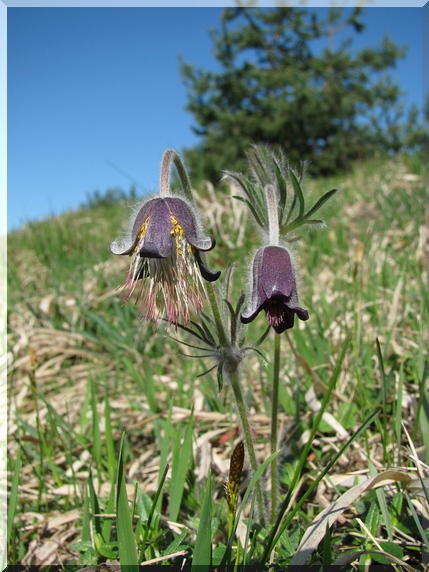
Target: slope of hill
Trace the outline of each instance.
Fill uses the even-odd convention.
[[[8,472],[11,489],[17,493],[8,551],[10,563],[37,564],[64,563],[91,564],[118,559],[113,491],[121,434],[125,431],[124,458],[129,499],[133,499],[135,482],[135,534],[144,561],[156,558],[174,563],[191,558],[202,509],[202,492],[209,467],[214,478],[213,543],[218,555],[227,541],[228,517],[223,484],[227,478],[232,447],[238,440],[237,422],[228,385],[218,394],[216,371],[197,377],[215,364],[208,358],[183,357],[199,351],[176,343],[173,338],[192,343],[186,333],[137,321],[138,308],[130,301],[124,305],[117,294],[129,261],[110,255],[109,242],[118,235],[129,208],[124,202],[101,203],[48,220],[30,224],[8,236]],[[352,337],[338,380],[293,498],[295,503],[348,437],[378,408],[382,412],[367,430],[341,458],[296,515],[277,547],[276,561],[286,565],[314,516],[362,477],[391,467],[415,474],[416,466],[409,456],[406,428],[422,460],[429,462],[429,404],[426,381],[427,351],[429,221],[427,213],[427,192],[418,166],[399,158],[357,165],[352,174],[329,180],[308,180],[304,188],[315,199],[330,188],[341,188],[334,201],[324,208],[325,230],[305,232],[295,249],[300,279],[300,301],[309,311],[309,321],[294,328],[282,340],[280,407],[281,463],[279,502],[286,491],[348,333]],[[408,492],[391,485],[352,504],[339,519],[315,559],[335,561],[346,549],[379,549],[418,564],[423,541],[406,500]],[[208,186],[201,188],[199,200],[218,246],[208,255],[212,268],[226,270],[227,265],[235,262],[233,300],[245,285],[251,253],[260,243],[259,235],[248,221],[240,203]],[[267,362],[252,352],[244,365],[249,419],[257,437],[257,451],[261,461],[269,456],[273,332],[259,348]],[[167,459],[172,466],[151,522],[147,526],[149,510]],[[249,341],[259,339],[266,325],[262,315],[249,326]],[[427,519],[427,499],[409,491],[415,509]],[[261,553],[265,531],[259,532],[252,557]],[[192,447],[185,449],[187,426],[192,428]],[[367,524],[371,536],[362,529],[359,519]],[[400,544],[399,554],[391,547]]]

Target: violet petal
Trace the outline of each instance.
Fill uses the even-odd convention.
[[[214,272],[209,269],[203,262],[201,258],[201,256],[198,250],[197,249],[194,253],[194,255],[196,260],[202,276],[206,281],[212,282],[216,281],[219,277],[221,273],[221,271]]]
[[[169,209],[182,227],[187,240],[192,246],[198,250],[204,251],[208,251],[214,248],[215,242],[213,238],[205,235],[199,230],[196,218],[191,209],[185,201],[179,198],[170,198],[164,199]]]

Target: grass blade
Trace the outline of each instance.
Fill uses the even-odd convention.
[[[272,550],[277,544],[282,534],[306,500],[314,491],[320,482],[331,469],[339,459],[351,445],[360,435],[374,420],[380,413],[379,409],[369,416],[369,417],[359,428],[355,434],[343,445],[339,451],[320,474],[317,477],[309,488],[302,496],[293,509],[288,515],[283,523],[280,527],[273,541],[268,545],[269,549],[264,552],[265,559],[270,554]]]
[[[388,462],[388,457],[386,443],[388,437],[387,434],[387,395],[388,391],[387,382],[387,377],[385,371],[383,355],[380,344],[378,338],[376,338],[376,344],[380,370],[381,386],[382,407],[383,411],[382,426],[382,431],[383,459],[385,464],[389,463]]]
[[[89,376],[89,380],[91,395],[92,423],[92,437],[93,445],[92,449],[97,469],[99,480],[101,483],[102,469],[102,453],[101,442],[100,425],[97,407],[97,397],[96,393],[95,384],[92,378],[91,373]]]
[[[209,471],[205,488],[201,510],[200,521],[198,529],[193,558],[191,572],[199,571],[204,572],[209,571],[211,563],[211,521],[212,499],[212,491],[211,472]]]
[[[161,502],[162,498],[162,491],[169,468],[169,465],[167,464],[159,482],[158,486],[157,491],[153,500],[151,508],[146,523],[142,543],[141,541],[140,562],[142,559],[146,545],[147,537],[152,525],[152,520],[156,510],[159,510],[158,506]]]
[[[9,546],[14,519],[16,511],[17,503],[19,480],[21,468],[21,447],[19,447],[17,456],[11,489],[9,497],[8,505],[7,528],[7,539],[6,546]]]
[[[137,371],[134,365],[130,360],[123,356],[123,362],[134,380],[138,383],[147,399],[148,404],[150,409],[153,414],[157,414],[159,411],[159,407],[157,401],[156,392],[154,387],[152,370],[150,368],[146,368],[144,372],[144,377],[140,371]]]
[[[107,393],[106,389],[105,400],[104,414],[105,424],[105,435],[107,454],[107,459],[109,478],[111,484],[113,485],[115,476],[115,453],[114,442],[111,424],[110,413],[110,407]]]
[[[192,453],[193,412],[192,410],[188,423],[187,423],[182,447],[180,449],[180,438],[176,438],[175,448],[173,453],[171,482],[170,487],[170,520],[176,521],[178,517],[185,484],[188,463]]]
[[[113,522],[111,518],[105,518],[102,527],[102,536],[106,544],[110,543],[111,539],[111,533]],[[114,484],[112,484],[107,503],[106,510],[106,514],[113,514],[115,509],[115,491]]]
[[[100,514],[100,507],[96,493],[93,481],[92,475],[92,471],[90,470],[88,475],[89,497],[91,512],[94,516],[95,513],[96,515]],[[100,536],[102,532],[99,517],[95,517],[93,521],[95,526],[93,528],[96,534]]]
[[[415,523],[418,529],[421,536],[422,541],[425,545],[427,550],[429,551],[429,540],[427,535],[421,524],[420,519],[414,507],[408,494],[404,494],[411,512]]]
[[[91,541],[91,533],[90,526],[91,514],[89,506],[89,499],[88,488],[86,485],[84,488],[84,501],[83,506],[82,525],[82,529],[81,538],[82,544],[86,544],[90,545]],[[81,553],[80,556],[79,561],[81,565],[86,563],[85,553]]]
[[[130,509],[129,507],[124,472],[123,455],[124,433],[121,440],[117,476],[117,493],[116,506],[117,532],[119,551],[119,557],[122,567],[127,565],[127,572],[139,572],[139,566],[134,534],[132,526]]]

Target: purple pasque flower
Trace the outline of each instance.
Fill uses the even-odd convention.
[[[125,292],[124,301],[128,301],[137,287],[136,303],[140,303],[140,316],[147,320],[161,320],[165,311],[168,324],[186,324],[190,317],[190,306],[200,313],[207,295],[203,279],[214,282],[219,276],[221,272],[212,272],[202,261],[200,251],[210,251],[215,245],[215,239],[204,234],[194,207],[188,200],[175,196],[164,196],[147,200],[130,219],[130,228],[125,236],[111,242],[110,249],[113,254],[131,256],[131,263],[126,279],[120,287]]]
[[[290,254],[286,248],[276,245],[269,245],[261,248],[255,254],[252,265],[251,289],[250,298],[247,310],[241,314],[241,321],[246,324],[254,320],[261,310],[265,311],[268,322],[278,334],[293,327],[295,314],[303,321],[308,319],[308,311],[298,306],[298,296],[294,268]]]

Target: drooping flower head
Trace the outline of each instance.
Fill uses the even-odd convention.
[[[254,320],[261,311],[265,311],[268,322],[278,334],[293,327],[295,314],[303,321],[308,320],[308,312],[299,306],[295,274],[290,254],[285,247],[268,245],[259,249],[254,256],[252,267],[251,290],[247,310],[241,314],[241,321],[246,324]]]
[[[215,240],[203,232],[194,204],[187,197],[174,195],[169,189],[169,172],[172,160],[175,163],[182,181],[185,175],[183,164],[178,154],[172,150],[167,150],[163,158],[161,169],[160,197],[150,199],[139,205],[131,219],[126,235],[111,242],[110,249],[113,254],[131,256],[131,264],[126,278],[121,287],[125,293],[124,302],[128,301],[137,288],[136,303],[140,303],[140,316],[149,321],[154,320],[159,321],[165,314],[168,324],[188,323],[191,305],[198,313],[203,309],[206,293],[203,279],[214,282],[219,276],[221,272],[213,272],[204,264],[200,252],[210,251],[215,245]],[[189,182],[186,175],[187,192],[191,193]]]
[[[292,259],[289,250],[280,244],[279,220],[278,213],[278,193],[273,185],[267,185],[264,189],[268,222],[267,245],[258,249],[253,259],[251,273],[251,288],[247,310],[240,316],[242,323],[248,323],[254,320],[259,313],[264,310],[269,324],[279,334],[293,327],[295,314],[303,321],[308,320],[308,312],[299,306],[295,272]]]

